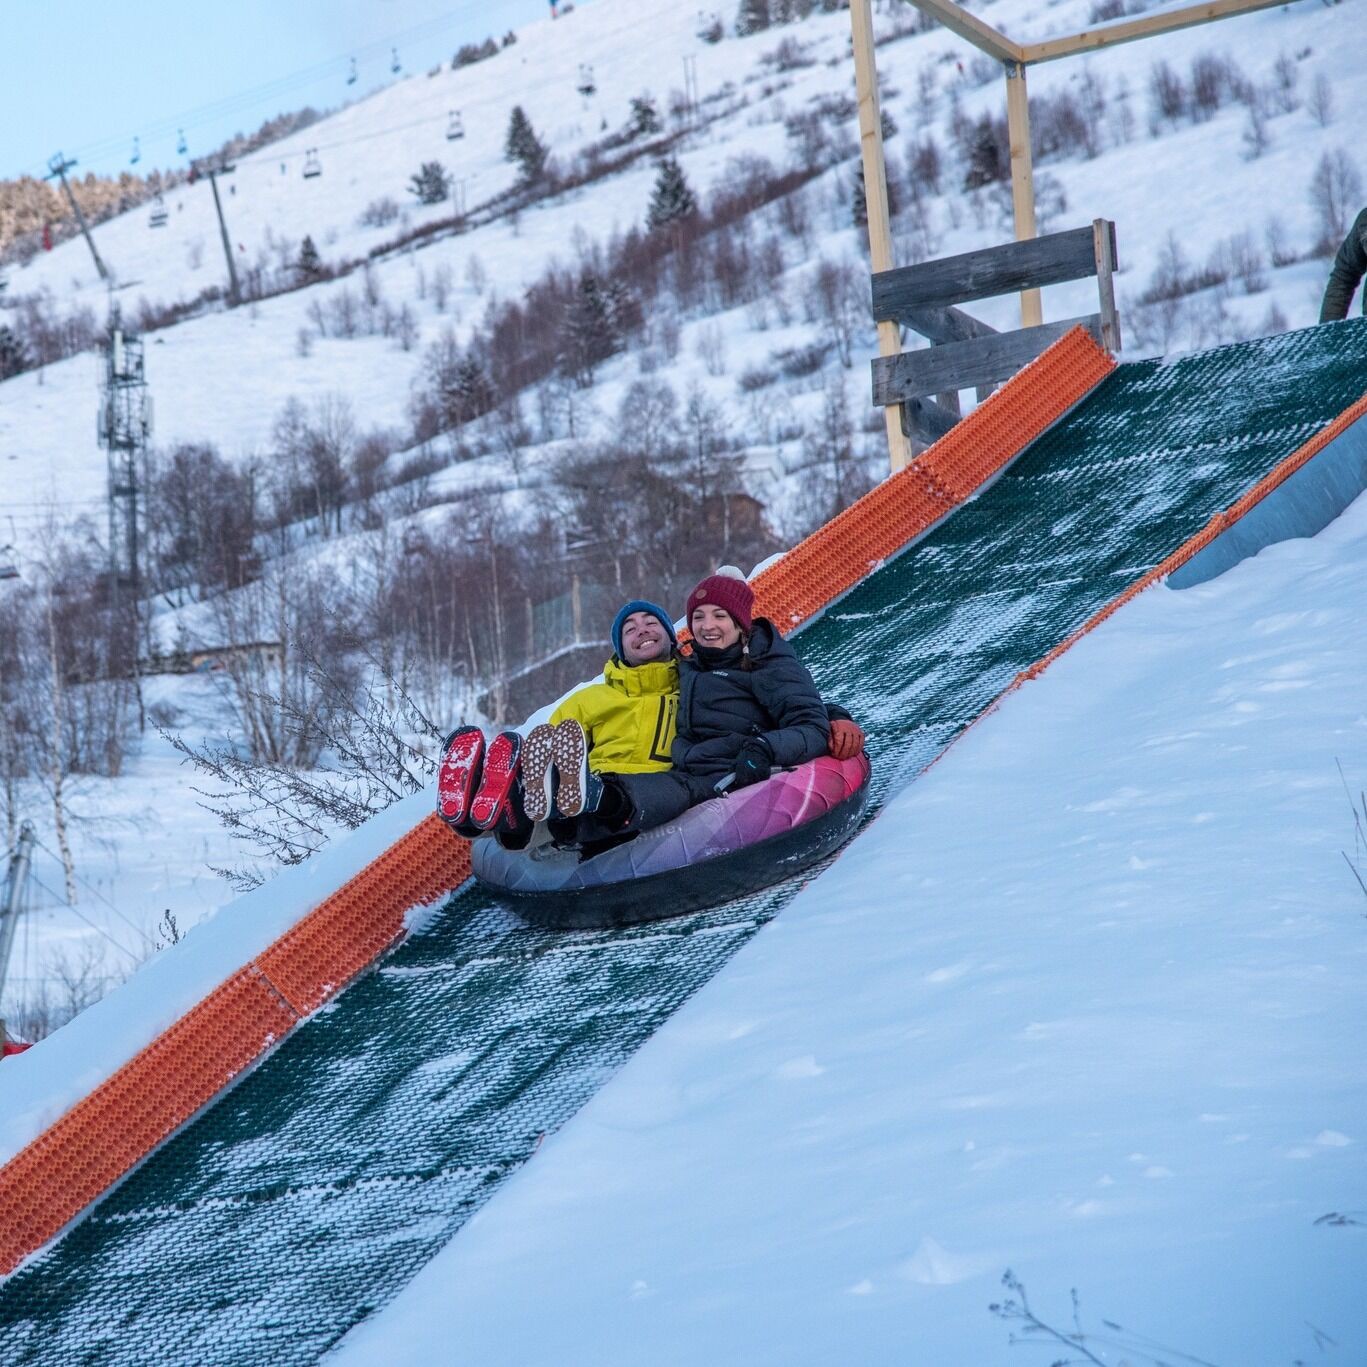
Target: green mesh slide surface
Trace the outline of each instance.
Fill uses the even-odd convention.
[[[626,931],[556,934],[527,928],[472,889],[455,896],[429,926],[295,1032],[236,1087],[154,1155],[48,1251],[0,1285],[0,1363],[282,1367],[316,1362],[350,1327],[386,1302],[614,1071],[797,891],[792,885],[704,914]],[[1367,321],[1354,320],[1172,360],[1123,365],[993,485],[906,553],[885,565],[801,632],[800,649],[827,698],[848,705],[869,731],[875,778],[872,810],[907,782],[1026,668],[1200,528],[1367,389]]]

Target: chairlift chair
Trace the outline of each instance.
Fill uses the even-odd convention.
[[[182,156],[188,154],[188,144],[183,129],[178,129],[178,134],[177,153]]]
[[[149,218],[149,227],[153,229],[164,228],[168,222],[169,212],[164,202],[162,195],[158,194],[155,199]]]
[[[19,578],[19,572],[16,555],[12,545],[6,545],[0,548],[0,580]]]
[[[351,57],[349,71],[345,82],[349,86],[354,85],[358,79],[358,71],[356,59]]]
[[[579,93],[586,98],[596,93],[596,84],[592,64],[582,63],[579,66],[579,78],[577,88]]]
[[[450,112],[446,135],[448,141],[458,140],[464,137],[463,121],[460,111],[452,110]]]
[[[396,75],[400,73],[401,69],[401,64],[396,47],[391,50],[391,72]]]
[[[322,173],[322,169],[317,149],[313,148],[307,150],[303,172],[303,178],[308,179],[320,177]]]
[[[135,165],[139,163],[141,159],[140,144],[139,138],[135,136],[133,143],[133,149],[130,161],[130,165]]]

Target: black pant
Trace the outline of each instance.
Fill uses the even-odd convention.
[[[587,857],[630,839],[640,832],[665,824],[693,806],[716,796],[714,778],[705,778],[675,769],[661,772],[638,774],[599,774],[606,789],[597,811],[549,823],[552,836],[558,843],[577,845]]]

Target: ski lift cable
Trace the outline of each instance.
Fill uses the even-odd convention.
[[[140,128],[137,135],[150,138],[193,128],[211,120],[242,112],[252,105],[338,74],[345,76],[353,57],[359,59],[384,56],[397,45],[409,44],[431,37],[452,26],[472,11],[477,12],[487,9],[487,0],[457,0],[443,15],[335,56],[262,84],[181,112],[151,121]],[[135,134],[128,132],[72,147],[72,155],[91,157],[127,147]],[[45,159],[31,168],[35,174],[47,172]]]
[[[134,961],[138,961],[139,956],[115,939],[108,931],[86,916],[77,908],[73,906],[36,876],[30,873],[30,880],[40,888],[59,905],[74,913],[84,923],[111,943],[114,947]]]
[[[111,901],[73,869],[74,880],[92,894],[125,923],[138,936],[142,935],[141,929],[133,922]],[[59,862],[61,858],[37,839],[35,843],[51,857]]]

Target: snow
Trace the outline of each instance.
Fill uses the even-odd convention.
[[[1248,1367],[1314,1360],[1367,1361],[1363,1195],[1367,1172],[1367,1062],[1361,1050],[1367,906],[1340,853],[1353,850],[1353,819],[1338,764],[1355,793],[1367,777],[1366,642],[1359,628],[1367,562],[1367,496],[1314,539],[1279,543],[1212,582],[1179,593],[1160,586],[1141,595],[973,729],[676,1015],[386,1309],[356,1328],[331,1359],[342,1367],[437,1361],[454,1341],[481,1364],[727,1363],[1000,1364],[1079,1359],[1052,1340],[1010,1347],[1011,1324],[988,1312],[1011,1268],[1041,1320],[1071,1333],[1075,1287],[1087,1345],[1107,1362],[1199,1361]]]

